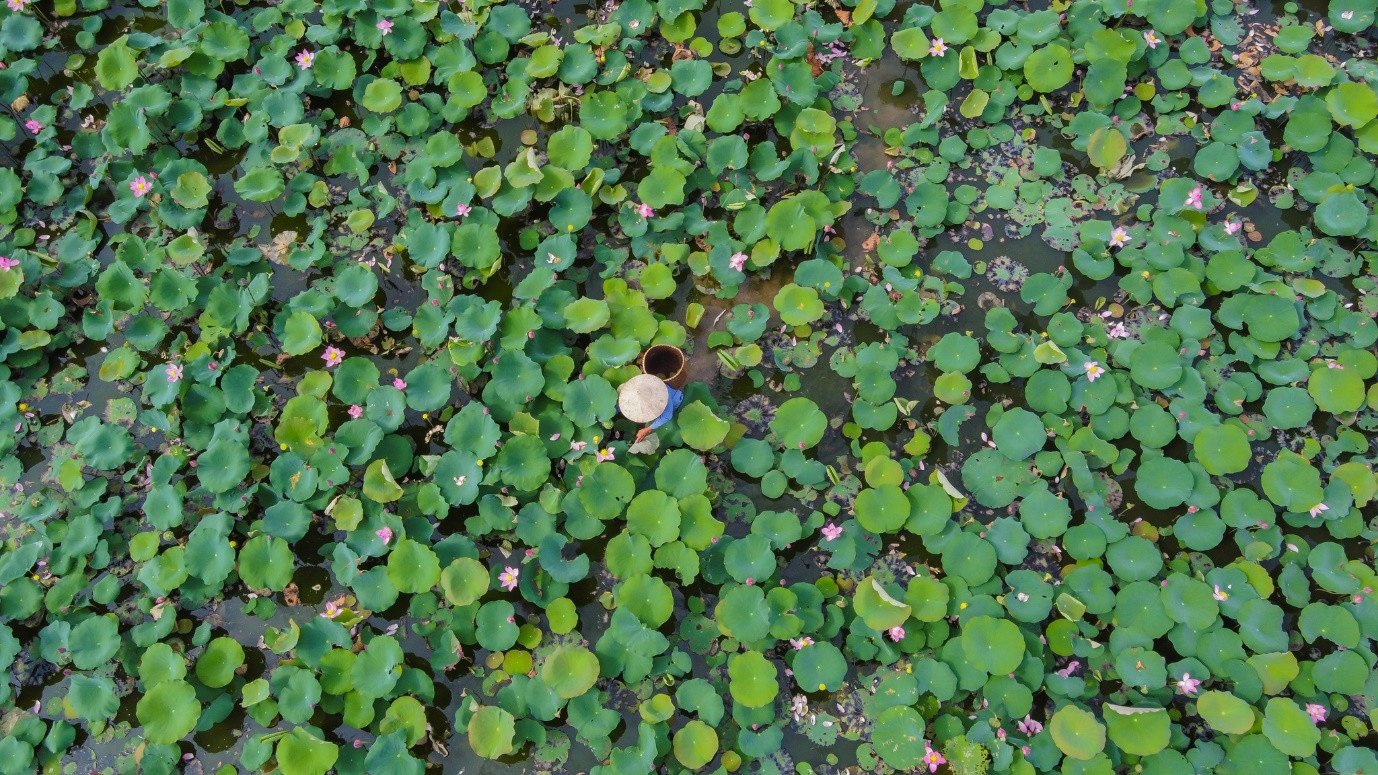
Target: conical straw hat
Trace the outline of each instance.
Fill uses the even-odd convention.
[[[620,386],[618,402],[619,408],[624,416],[636,423],[648,423],[659,417],[668,404],[669,398],[667,387],[661,379],[653,375],[642,374],[633,377]]]

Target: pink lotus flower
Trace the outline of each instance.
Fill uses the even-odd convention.
[[[1318,724],[1325,721],[1328,714],[1326,708],[1320,704],[1310,703],[1304,708],[1314,722]]]
[[[815,641],[810,636],[801,636],[800,638],[790,639],[791,646],[796,650],[800,650],[809,645],[813,645]]]
[[[18,267],[20,263],[17,259],[11,259],[0,255],[0,272],[9,272],[11,268]]]
[[[26,130],[33,134],[38,134],[43,129],[45,125],[36,120],[31,119],[25,122],[24,126]]]
[[[830,522],[822,528],[821,532],[825,539],[829,541],[835,541],[842,535],[843,531],[842,527]]]
[[[921,761],[921,765],[927,765],[928,769],[930,773],[935,773],[941,765],[948,763],[941,753],[933,749],[928,741],[925,741],[926,752]]]
[[[394,24],[390,20],[384,19],[377,22],[375,26],[380,31],[381,35],[386,36],[392,31]]]
[[[399,377],[396,377],[392,382],[393,387],[398,390],[405,390],[407,386],[407,383]]]
[[[322,356],[327,367],[332,367],[340,364],[344,357],[344,351],[338,348],[329,345]]]
[[[740,272],[743,271],[748,258],[747,254],[740,252],[736,252],[729,259],[729,265],[732,269]]]
[[[349,416],[354,419],[358,419],[362,417],[364,413],[364,410],[362,406],[355,404],[356,405],[351,405],[348,411]]]
[[[388,527],[384,527],[375,531],[375,535],[378,537],[386,544],[390,542],[393,536],[393,531]]]
[[[1227,592],[1221,590],[1219,585],[1213,585],[1213,593],[1212,595],[1215,600],[1222,602],[1228,599],[1229,596]]]
[[[584,450],[587,445],[587,441],[575,441],[571,443],[571,447],[572,451],[580,452]]]
[[[1146,45],[1151,49],[1155,49],[1163,40],[1157,36],[1153,30],[1148,30],[1143,33],[1143,35]]]
[[[942,38],[936,38],[932,43],[929,50],[929,55],[936,57],[944,57],[950,47],[946,45]]]
[[[655,214],[653,208],[647,204],[643,203],[636,206],[635,211],[640,216],[647,219],[654,217]]]
[[[1106,374],[1106,369],[1101,366],[1098,362],[1092,361],[1085,362],[1085,369],[1088,381],[1093,382]]]
[[[468,215],[472,212],[472,206],[465,204],[458,204],[456,210],[457,217],[464,217]]]
[[[518,567],[506,566],[503,572],[499,575],[499,579],[504,589],[508,591],[514,590],[518,585],[520,571]]]
[[[1203,190],[1202,186],[1198,185],[1187,195],[1184,205],[1200,210],[1203,210]]]
[[[166,376],[169,383],[175,383],[179,381],[183,378],[183,368],[180,364],[171,363],[166,366],[165,371]]]
[[[131,191],[136,198],[141,198],[151,190],[151,184],[147,178],[141,175],[128,184]]]
[[[887,634],[893,642],[897,642],[903,639],[905,635],[905,629],[901,626],[897,625],[887,630]]]
[[[1043,731],[1044,727],[1042,723],[1033,719],[1029,714],[1025,718],[1017,723],[1017,729],[1023,734],[1027,736],[1032,736],[1038,734]]]
[[[596,458],[598,462],[602,462],[613,461],[615,456],[614,454],[614,450],[610,448],[605,448],[597,452]]]
[[[1080,662],[1077,660],[1072,660],[1062,669],[1055,671],[1056,674],[1062,677],[1071,677],[1074,672],[1080,667]]]
[[[7,0],[6,3],[9,9],[15,12],[22,12],[31,0]]]
[[[295,58],[296,64],[303,70],[309,69],[313,66],[316,56],[314,52],[307,50],[302,50]]]
[[[1227,235],[1234,235],[1239,232],[1242,226],[1241,222],[1231,220],[1227,219],[1223,224],[1223,227]]]
[[[1330,510],[1329,506],[1322,502],[1309,509],[1309,513],[1312,518],[1318,518],[1321,514]]]
[[[1191,678],[1189,673],[1184,673],[1182,678],[1176,682],[1179,692],[1185,695],[1190,696],[1195,694],[1199,691],[1202,681],[1198,679]]]
[[[1130,241],[1130,237],[1126,229],[1122,227],[1116,227],[1113,231],[1109,241],[1110,246],[1118,248],[1125,245]]]

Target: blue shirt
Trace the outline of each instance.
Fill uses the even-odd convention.
[[[668,402],[666,408],[655,420],[651,422],[649,427],[653,429],[657,429],[671,420],[674,414],[682,403],[684,396],[682,391],[667,385],[668,395]]]

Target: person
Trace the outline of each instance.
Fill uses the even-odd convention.
[[[634,422],[646,426],[638,430],[635,440],[638,444],[656,430],[671,420],[684,399],[683,391],[672,387],[658,377],[650,374],[640,374],[626,381],[619,389],[618,407],[623,415]]]

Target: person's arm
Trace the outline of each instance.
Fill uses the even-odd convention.
[[[643,442],[644,438],[654,432],[655,429],[650,426],[647,426],[640,429],[636,434],[635,439],[636,443]]]

